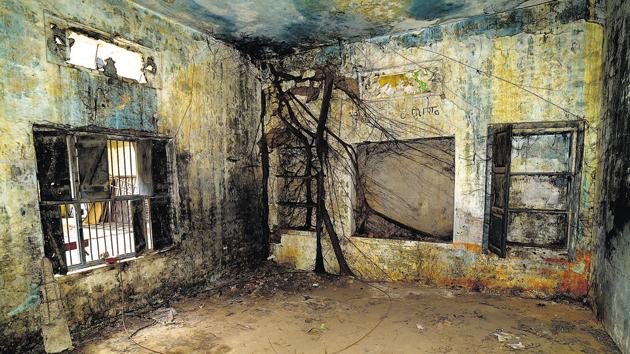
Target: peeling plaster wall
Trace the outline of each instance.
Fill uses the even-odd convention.
[[[370,71],[411,74],[418,70],[438,70],[444,78],[442,86],[432,88],[433,94],[417,94],[402,88],[391,95],[391,80],[374,80],[382,89],[370,104],[384,116],[379,121],[400,139],[408,139],[447,136],[455,136],[454,243],[446,243],[350,238],[344,244],[351,268],[364,277],[372,279],[418,280],[437,285],[456,285],[536,296],[563,294],[576,298],[583,298],[588,292],[594,234],[593,224],[598,200],[595,177],[598,167],[598,139],[601,105],[601,75],[603,28],[595,3],[569,1],[546,4],[496,15],[471,18],[413,33],[378,38],[341,47],[333,47],[288,58],[284,63],[288,69],[303,67],[305,61],[314,65],[330,60],[340,62],[347,77]],[[583,117],[586,122],[579,207],[579,224],[576,236],[576,258],[569,262],[566,252],[512,247],[505,260],[483,252],[484,218],[486,179],[486,150],[488,125],[494,123],[573,121]],[[329,127],[347,142],[380,141],[388,138],[366,124],[351,102],[339,96],[332,110]],[[352,211],[353,179],[340,167],[332,174],[340,178],[335,192],[328,192],[340,235],[351,236],[353,231]],[[310,267],[314,256],[314,239],[304,233],[283,235],[281,244],[273,246],[276,260]],[[332,270],[336,267],[333,254],[329,251],[326,257]],[[536,94],[567,110],[540,99]]]
[[[260,100],[257,70],[235,50],[185,26],[179,25],[127,1],[106,0],[85,2],[69,1],[8,0],[0,2],[0,136],[0,332],[0,352],[12,352],[41,344],[39,314],[41,271],[43,252],[32,128],[33,123],[57,123],[78,127],[87,125],[153,131],[174,136],[176,181],[174,200],[176,208],[174,247],[164,252],[149,254],[139,259],[57,278],[70,330],[75,330],[121,313],[121,289],[125,292],[127,309],[165,300],[170,294],[214,279],[237,265],[246,265],[257,258],[261,248],[260,221],[260,171],[255,143]],[[161,59],[159,88],[119,82],[108,83],[103,75],[47,62],[44,12],[95,28],[144,46],[158,53]],[[155,113],[159,118],[156,130],[149,122]]]
[[[602,187],[601,221],[598,230],[598,244],[594,270],[594,290],[591,295],[594,299],[596,312],[623,353],[630,353],[630,119],[630,2],[612,0],[607,2],[606,41],[605,46],[604,83],[604,95],[605,109],[603,116],[601,139],[603,144],[601,169]]]

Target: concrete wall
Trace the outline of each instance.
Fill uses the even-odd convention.
[[[598,240],[597,255],[594,268],[594,283],[592,295],[594,299],[596,311],[614,340],[624,353],[630,353],[630,172],[630,36],[630,2],[612,0],[607,2],[606,40],[605,45],[604,92],[605,110],[603,114],[602,135],[602,189],[601,224],[598,229]]]
[[[338,178],[331,202],[340,234],[346,236],[345,245],[351,268],[361,275],[375,279],[417,280],[439,285],[459,285],[540,296],[563,294],[577,298],[583,298],[588,292],[594,234],[593,223],[598,200],[595,177],[598,167],[598,141],[601,105],[601,75],[603,27],[592,2],[569,1],[542,5],[495,15],[470,18],[412,33],[380,38],[289,58],[283,63],[288,69],[334,60],[341,63],[345,75],[361,79],[362,96],[379,115],[378,121],[398,139],[408,139],[447,136],[455,136],[455,170],[454,231],[452,243],[428,243],[409,241],[352,238],[353,180],[343,167],[330,174]],[[575,237],[575,259],[570,261],[566,251],[516,247],[510,249],[506,259],[483,253],[486,186],[486,154],[488,125],[495,123],[574,121],[582,119],[586,122],[581,182],[579,186],[579,220]],[[390,139],[365,121],[364,115],[343,95],[339,95],[334,105],[329,126],[347,142],[380,141]],[[283,236],[281,244],[274,246],[277,261],[311,266],[309,260],[314,259],[314,241],[292,233]],[[331,270],[336,267],[330,258]]]
[[[38,194],[32,128],[33,123],[58,123],[77,127],[89,125],[155,131],[174,136],[176,225],[175,245],[171,250],[116,265],[56,278],[65,311],[61,311],[72,331],[121,313],[121,289],[126,295],[126,309],[165,300],[173,293],[214,279],[232,266],[250,263],[261,249],[258,223],[260,219],[260,170],[255,155],[256,127],[258,119],[260,86],[256,69],[235,50],[200,33],[161,17],[128,1],[106,0],[82,2],[67,1],[9,0],[0,2],[0,137],[0,351],[12,352],[41,344],[40,325],[43,244],[38,203]],[[45,12],[100,30],[146,47],[157,54],[160,81],[151,86],[109,81],[103,75],[47,62]],[[157,130],[147,122],[158,116]]]

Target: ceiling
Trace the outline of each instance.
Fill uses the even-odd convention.
[[[256,51],[282,53],[298,48],[305,48],[334,43],[340,40],[348,41],[419,29],[452,19],[499,12],[544,2],[537,0],[339,0],[133,0],[138,4],[204,32],[212,33],[215,37],[234,44],[240,49],[252,53]]]

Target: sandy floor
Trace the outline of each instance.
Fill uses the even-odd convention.
[[[99,337],[93,337],[76,349],[75,353],[151,353],[133,342],[162,353],[336,353],[341,351],[348,353],[489,353],[513,351],[540,353],[616,353],[617,349],[589,309],[579,305],[431,288],[415,284],[392,283],[368,285],[357,280],[319,277],[312,274],[288,273],[224,286],[220,293],[215,289],[142,315],[126,315],[126,333],[120,323],[101,332]]]

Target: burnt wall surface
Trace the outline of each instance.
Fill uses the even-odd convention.
[[[605,108],[602,125],[602,190],[601,223],[598,234],[598,247],[594,270],[594,281],[593,294],[597,312],[614,339],[623,352],[630,353],[630,169],[630,3],[622,0],[614,0],[607,3],[607,19],[605,32],[604,93]]]
[[[0,352],[17,352],[42,344],[41,324],[50,313],[42,314],[41,303],[55,300],[42,298],[40,284],[54,282],[63,307],[59,315],[73,332],[120,313],[123,295],[127,309],[160,303],[174,293],[212,280],[227,273],[232,267],[251,264],[260,252],[260,171],[255,144],[260,101],[257,70],[235,50],[201,33],[166,19],[128,1],[106,0],[81,2],[71,1],[4,0],[0,5],[0,160]],[[90,126],[153,132],[172,137],[173,156],[174,245],[166,251],[149,253],[138,259],[54,278],[42,276],[44,247],[40,219],[35,153],[32,130],[33,124],[60,124],[71,127]],[[49,14],[140,45],[155,55],[158,80],[145,85],[108,77],[102,73],[74,67],[52,60],[46,37],[51,28],[45,24]]]

